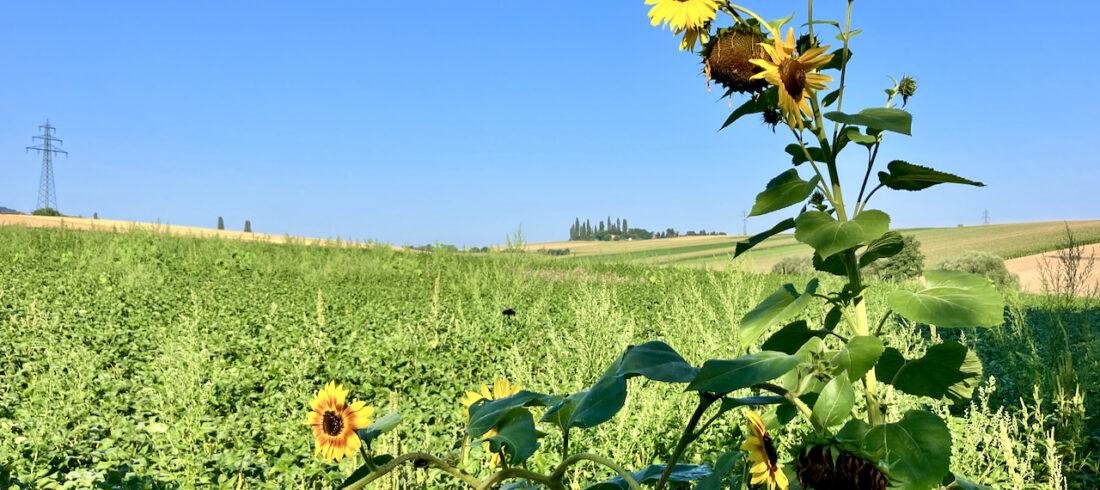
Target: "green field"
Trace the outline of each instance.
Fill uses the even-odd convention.
[[[403,425],[381,439],[381,450],[424,450],[456,459],[465,423],[458,402],[463,391],[504,376],[542,393],[566,394],[587,388],[624,347],[650,340],[666,341],[696,366],[709,358],[732,358],[745,353],[735,334],[739,318],[785,279],[728,269],[654,267],[649,263],[718,262],[721,250],[704,241],[676,254],[653,248],[648,256],[622,256],[630,262],[560,260],[532,253],[451,254],[271,244],[174,237],[138,231],[123,233],[0,227],[0,482],[28,488],[332,488],[355,467],[350,463],[332,464],[314,460],[311,432],[304,422],[312,392],[334,379],[383,413],[401,411]],[[920,405],[948,415],[954,440],[952,469],[996,488],[1053,488],[1064,475],[1072,488],[1096,488],[1100,433],[1100,340],[1093,336],[1100,310],[1083,303],[1057,307],[1046,298],[1008,292],[1005,326],[981,330],[952,330],[888,323],[887,345],[919,345],[908,357],[943,339],[961,340],[982,357],[986,379],[970,406],[950,407],[898,393],[888,411],[892,417]],[[632,470],[665,460],[695,401],[678,387],[633,380],[625,409],[607,424],[572,434],[571,447],[610,456]],[[1031,238],[998,245],[990,236],[995,229],[1019,238],[1021,231],[1009,226],[916,231],[932,261],[938,239],[1009,253],[1044,244]],[[743,420],[732,412],[688,450],[685,463],[711,463],[726,450]],[[375,488],[456,488],[435,475],[407,468]],[[805,425],[791,424],[775,435],[785,462]],[[887,286],[870,290],[870,317],[883,316]],[[574,475],[573,489],[610,476],[586,466]],[[538,452],[528,464],[541,471],[558,462],[553,450]],[[1059,386],[1071,392],[1079,386],[1085,402],[1056,404]],[[759,251],[757,261],[787,247],[782,239]],[[484,455],[475,450],[469,471],[485,471]],[[548,429],[547,446],[555,447],[557,434]],[[514,308],[514,318],[500,315],[504,308]]]
[[[758,272],[768,272],[776,262],[788,257],[810,257],[813,251],[807,246],[797,242],[792,234],[781,234],[761,244],[736,261],[732,260],[736,243],[748,238],[744,236],[714,236],[615,242],[561,242],[529,244],[527,250],[570,248],[570,257],[588,260],[604,260],[642,264],[684,265],[721,269],[731,266]],[[1025,223],[945,228],[926,228],[898,230],[904,234],[916,237],[930,267],[944,260],[970,250],[984,251],[1009,259],[1056,249],[1066,223],[1084,243],[1100,243],[1100,220],[1089,221]]]

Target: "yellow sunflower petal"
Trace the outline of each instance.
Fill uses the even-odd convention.
[[[787,490],[789,487],[789,481],[785,474],[781,469],[777,469],[774,476],[775,481],[778,487],[783,490]]]

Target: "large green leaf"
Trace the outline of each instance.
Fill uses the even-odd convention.
[[[884,355],[882,369],[875,372],[881,381],[893,384],[896,389],[915,396],[924,396],[943,400],[950,404],[960,404],[969,402],[982,376],[982,365],[980,359],[963,344],[956,342],[948,342],[930,347],[925,355],[918,359],[898,364],[899,352],[891,348],[889,357]]]
[[[821,148],[810,146],[803,150],[802,146],[798,144],[790,144],[785,147],[785,152],[792,156],[792,163],[797,166],[808,161],[807,154],[816,162],[827,162],[825,153]]]
[[[757,96],[751,98],[733,111],[723,124],[720,129],[724,129],[743,116],[750,114],[763,112],[765,110],[777,107],[778,103],[778,90],[774,87],[770,87]]]
[[[879,259],[891,257],[901,252],[904,247],[904,239],[898,232],[890,231],[877,239],[869,243],[859,258],[859,264],[861,268],[866,266]]]
[[[743,345],[753,344],[762,332],[767,328],[773,325],[778,324],[804,311],[811,301],[816,290],[818,283],[815,278],[808,283],[805,293],[800,293],[790,284],[785,284],[742,318],[739,328],[740,339]]]
[[[705,465],[676,464],[673,468],[668,481],[673,482],[687,482],[697,480],[705,477],[711,473],[710,468]],[[657,482],[665,470],[667,465],[663,464],[653,464],[643,470],[629,473],[638,484],[651,484]],[[620,475],[614,478],[588,486],[583,490],[628,490],[630,485]]]
[[[884,350],[883,343],[877,336],[856,336],[851,338],[845,346],[833,357],[833,362],[836,367],[834,375],[846,371],[850,380],[855,381],[863,377],[878,361]]]
[[[376,420],[367,427],[357,431],[357,435],[361,441],[363,445],[369,448],[372,441],[384,433],[396,428],[402,418],[399,412],[392,412]]]
[[[830,61],[821,67],[821,70],[832,69],[841,69],[844,62],[844,48],[839,48],[832,53],[833,57]],[[849,48],[847,61],[850,61],[852,57],[853,52]]]
[[[793,354],[799,350],[808,340],[815,337],[822,338],[826,336],[825,332],[809,329],[805,320],[799,320],[784,327],[775,333],[766,341],[761,346],[762,350],[782,352],[788,354]]]
[[[498,433],[487,440],[490,444],[490,451],[497,452],[503,450],[511,465],[520,464],[532,455],[539,448],[538,434],[535,428],[533,416],[529,410],[517,407],[506,413],[501,419],[498,425]]]
[[[886,187],[897,190],[919,191],[941,183],[955,183],[983,187],[984,183],[967,179],[956,175],[913,164],[899,160],[893,160],[887,166],[888,172],[879,172],[878,175],[881,183]]]
[[[744,356],[733,360],[709,360],[705,362],[696,378],[687,386],[687,391],[699,391],[717,393],[727,393],[740,389],[745,388],[777,378],[796,366],[801,361],[797,356],[771,351],[763,351]]]
[[[965,490],[992,490],[992,488],[978,483],[956,474],[952,474],[949,478],[951,482],[947,488],[952,489],[959,488]]]
[[[588,428],[604,423],[609,420],[622,409],[625,402],[627,391],[627,384],[624,376],[605,376],[589,389],[578,401],[569,423],[569,427]]]
[[[663,342],[657,341],[652,341],[629,348],[624,354],[617,373],[629,379],[634,376],[642,376],[655,381],[675,383],[686,383],[694,379],[698,369],[692,366],[672,348]]]
[[[974,326],[989,327],[1003,324],[1004,301],[989,279],[963,272],[932,270],[924,273],[926,288],[916,292],[900,290],[892,292],[888,297],[888,305],[896,312],[913,321],[950,328]]]
[[[724,485],[724,481],[730,473],[734,465],[745,453],[741,451],[728,451],[719,456],[715,464],[714,469],[709,475],[699,481],[693,488],[693,490],[721,490],[729,487]]]
[[[757,195],[755,203],[748,216],[758,216],[791,206],[806,200],[812,193],[821,178],[816,175],[808,181],[801,180],[796,169],[789,169],[771,180],[767,185],[764,191]]]
[[[937,415],[924,411],[908,411],[899,422],[880,425],[873,428],[866,435],[863,442],[863,452],[877,460],[880,467],[890,478],[892,486],[913,490],[924,490],[938,487],[949,471],[949,462],[951,454],[951,435],[944,421]]]
[[[891,131],[911,136],[912,115],[906,111],[894,108],[869,108],[861,111],[857,114],[847,114],[840,112],[828,112],[824,114],[825,118],[844,124],[863,126],[875,129]]]
[[[744,241],[740,241],[736,245],[734,257],[735,258],[772,236],[795,227],[795,218],[788,218],[775,225],[770,229],[759,234],[755,235]]]
[[[828,257],[838,252],[869,242],[878,238],[888,231],[890,219],[887,214],[877,210],[868,210],[860,213],[852,220],[845,222],[839,222],[827,213],[818,211],[808,211],[803,213],[797,218],[795,236],[797,240],[813,247],[820,257]]]
[[[532,406],[549,406],[559,403],[559,397],[532,392],[524,390],[505,398],[490,401],[482,400],[469,407],[470,419],[468,426],[468,432],[471,437],[479,437],[495,427],[506,414],[514,408]]]
[[[838,375],[831,379],[822,390],[812,409],[812,415],[826,427],[837,425],[848,418],[855,402],[855,394],[852,388],[851,382],[846,375]]]

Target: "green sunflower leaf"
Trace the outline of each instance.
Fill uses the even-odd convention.
[[[896,132],[902,134],[911,135],[912,115],[906,111],[893,108],[869,108],[861,111],[857,114],[848,114],[836,111],[824,113],[825,117],[833,121],[840,123]]]
[[[822,102],[823,107],[827,107],[834,103],[838,98],[840,94],[841,90],[837,89],[827,94],[823,97]]]
[[[400,423],[401,417],[400,413],[396,412],[392,412],[376,420],[367,427],[357,431],[357,435],[363,444],[368,447],[371,442],[379,436],[395,428]]]
[[[634,376],[643,376],[650,380],[673,383],[686,383],[694,379],[699,369],[692,366],[672,348],[663,342],[657,341],[651,341],[627,349],[617,370],[618,375],[623,376],[628,379]]]
[[[689,482],[703,478],[712,473],[707,465],[675,464],[668,480],[672,482]],[[658,481],[668,465],[662,464],[653,464],[643,470],[629,473],[632,478],[639,484],[651,484]],[[627,482],[620,476],[585,487],[585,490],[626,490],[630,488]]]
[[[817,400],[814,404],[812,410],[812,415],[827,428],[839,424],[848,418],[855,402],[855,394],[852,388],[851,382],[847,376],[840,375],[832,378],[821,391]]]
[[[992,490],[992,488],[978,483],[956,474],[951,474],[948,479],[945,479],[945,485],[950,489],[958,488],[964,490]]]
[[[857,215],[854,219],[844,222],[839,222],[827,213],[819,211],[808,211],[801,214],[796,221],[795,239],[810,246],[822,257],[828,257],[836,253],[879,238],[888,231],[890,219],[887,214],[877,210],[866,210]]]
[[[836,367],[832,374],[837,375],[842,372],[847,372],[850,381],[855,381],[863,377],[878,362],[884,351],[883,342],[876,336],[854,336],[848,342],[833,358],[833,363]]]
[[[953,271],[931,270],[924,273],[926,288],[916,292],[900,290],[892,292],[887,298],[887,302],[891,309],[910,320],[947,328],[976,326],[985,327],[997,326],[1003,323],[1004,303],[1001,296],[993,286],[991,281],[983,277],[962,272]]]
[[[821,148],[812,146],[807,146],[805,152],[800,144],[789,144],[784,149],[785,152],[792,156],[792,163],[797,166],[808,161],[806,154],[807,152],[813,158],[815,162],[825,162],[826,158],[825,154]]]
[[[778,92],[776,87],[770,87],[755,97],[751,98],[745,102],[730,114],[719,130],[726,128],[745,115],[762,112],[768,109],[778,107]]]
[[[798,356],[772,351],[763,351],[743,356],[733,360],[709,360],[705,362],[695,380],[687,387],[687,391],[699,391],[717,393],[727,393],[775,379],[794,368],[800,361]]]
[[[868,431],[863,441],[862,452],[872,457],[881,469],[886,472],[894,486],[911,490],[926,490],[938,487],[949,472],[949,460],[951,453],[951,435],[944,421],[938,416],[926,411],[914,410],[906,413],[899,422],[880,425]]]
[[[916,360],[906,361],[896,349],[888,349],[889,355],[884,355],[876,374],[879,380],[891,384],[900,391],[916,396],[924,396],[944,401],[953,406],[969,402],[982,377],[982,363],[975,353],[959,342],[947,342],[929,348],[924,356]]]
[[[728,451],[719,456],[715,464],[714,469],[709,475],[699,481],[692,490],[721,490],[730,487],[724,486],[724,481],[730,474],[736,462],[743,457],[745,453],[741,451]]]
[[[796,169],[789,169],[769,181],[764,191],[758,194],[754,205],[748,216],[758,216],[782,209],[806,200],[813,192],[821,178],[816,175],[808,181],[802,180]]]
[[[859,264],[861,268],[865,267],[878,259],[891,257],[901,252],[904,247],[904,241],[902,236],[899,232],[889,231],[882,236],[868,244],[866,248],[859,258]]]
[[[762,344],[761,349],[766,350],[782,352],[788,354],[795,354],[810,338],[824,338],[826,333],[821,331],[811,330],[808,328],[807,321],[800,320],[787,325],[775,333],[766,341]]]
[[[840,70],[842,67],[844,52],[843,48],[840,48],[831,53],[833,57],[830,61],[821,67],[821,70],[832,69]],[[851,61],[853,53],[849,47],[848,56],[848,61]]]
[[[753,344],[762,332],[769,327],[780,323],[804,311],[811,301],[818,285],[817,278],[808,282],[805,293],[799,293],[792,284],[786,284],[777,290],[742,318],[739,327],[740,339],[743,345]]]
[[[882,185],[895,190],[918,191],[943,183],[953,183],[984,187],[984,183],[963,178],[956,175],[913,164],[899,160],[893,160],[887,166],[888,172],[879,172],[878,176]]]
[[[768,238],[787,230],[794,228],[796,223],[794,218],[789,218],[782,221],[766,231],[753,236],[748,239],[743,241],[739,241],[736,245],[734,259],[754,247]]]
[[[516,465],[521,463],[534,454],[540,445],[538,441],[538,434],[535,428],[533,416],[528,409],[517,407],[504,414],[498,425],[497,434],[487,440],[490,444],[490,450],[495,453],[503,450],[508,459],[509,464]]]
[[[483,399],[468,407],[470,416],[468,427],[468,432],[471,437],[479,437],[497,426],[505,415],[514,408],[533,406],[551,406],[556,404],[560,401],[560,397],[541,394],[525,390],[508,397],[497,400],[488,401]]]

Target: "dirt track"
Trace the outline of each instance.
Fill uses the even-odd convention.
[[[1042,279],[1040,273],[1040,258],[1046,256],[1052,265],[1060,265],[1055,252],[1047,252],[1042,254],[1037,254],[1009,260],[1004,263],[1009,272],[1019,276],[1022,289],[1027,292],[1042,293]],[[1092,274],[1088,279],[1086,289],[1091,290],[1100,284],[1100,263],[1097,263]],[[1084,254],[1086,258],[1091,254],[1100,261],[1100,244],[1086,245]]]
[[[122,232],[132,230],[143,230],[155,233],[163,233],[175,236],[184,236],[200,238],[215,238],[283,244],[289,240],[299,244],[329,246],[338,244],[335,240],[293,237],[282,235],[211,229],[207,228],[111,220],[70,217],[54,217],[10,214],[0,214],[0,226],[20,225],[30,227],[48,227]],[[345,246],[367,246],[363,243],[342,241],[338,245]]]

